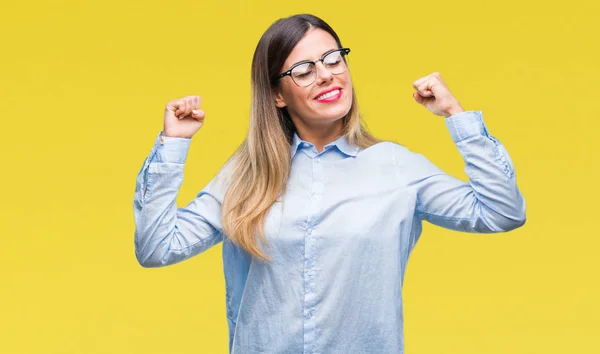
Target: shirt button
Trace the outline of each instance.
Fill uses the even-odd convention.
[[[307,229],[307,233],[309,236],[312,232],[312,229],[310,228]]]
[[[321,159],[319,156],[316,160],[317,164],[318,163],[322,160]]]

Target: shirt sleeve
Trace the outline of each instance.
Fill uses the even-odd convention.
[[[473,233],[487,233],[506,232],[521,226],[526,222],[526,206],[524,198],[517,185],[514,165],[507,151],[501,142],[489,134],[481,111],[465,111],[446,118],[445,123],[465,163],[465,171],[470,181],[466,182],[447,174],[422,155],[400,146],[402,156],[399,160],[405,163],[403,170],[408,171],[406,182],[407,186],[415,188],[417,193],[416,212],[418,218],[439,226],[458,231]]]
[[[164,137],[161,131],[156,138],[154,145],[137,176],[133,206],[135,226],[134,240],[135,254],[140,265],[144,267],[161,267],[180,262],[205,251],[223,240],[221,221],[222,192],[219,174],[208,183],[186,207],[177,208],[176,198],[183,180],[184,166],[191,140],[187,138]]]

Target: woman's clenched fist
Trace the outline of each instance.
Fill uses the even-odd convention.
[[[205,113],[201,108],[200,110],[201,96],[187,96],[185,97],[169,101],[166,105],[164,117],[164,123],[163,136],[170,137],[190,138],[203,126]]]

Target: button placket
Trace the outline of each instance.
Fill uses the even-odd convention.
[[[324,186],[323,166],[320,162],[320,157],[317,156],[312,158],[312,174],[311,193],[309,197],[309,212],[305,232],[304,282],[305,286],[304,317],[304,348],[306,353],[310,353],[313,351],[317,328],[315,328],[314,317],[317,303],[316,284],[316,279],[317,271],[315,262],[316,262],[317,239],[315,236],[315,223],[318,219],[318,214],[321,208],[320,201],[323,192]]]

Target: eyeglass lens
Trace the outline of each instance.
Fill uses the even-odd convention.
[[[294,68],[291,73],[292,78],[297,85],[302,86],[307,86],[315,82],[317,71],[314,63],[304,63]],[[323,58],[323,65],[333,74],[340,74],[346,71],[348,68],[343,58],[343,55],[341,51],[336,51],[329,54]]]

